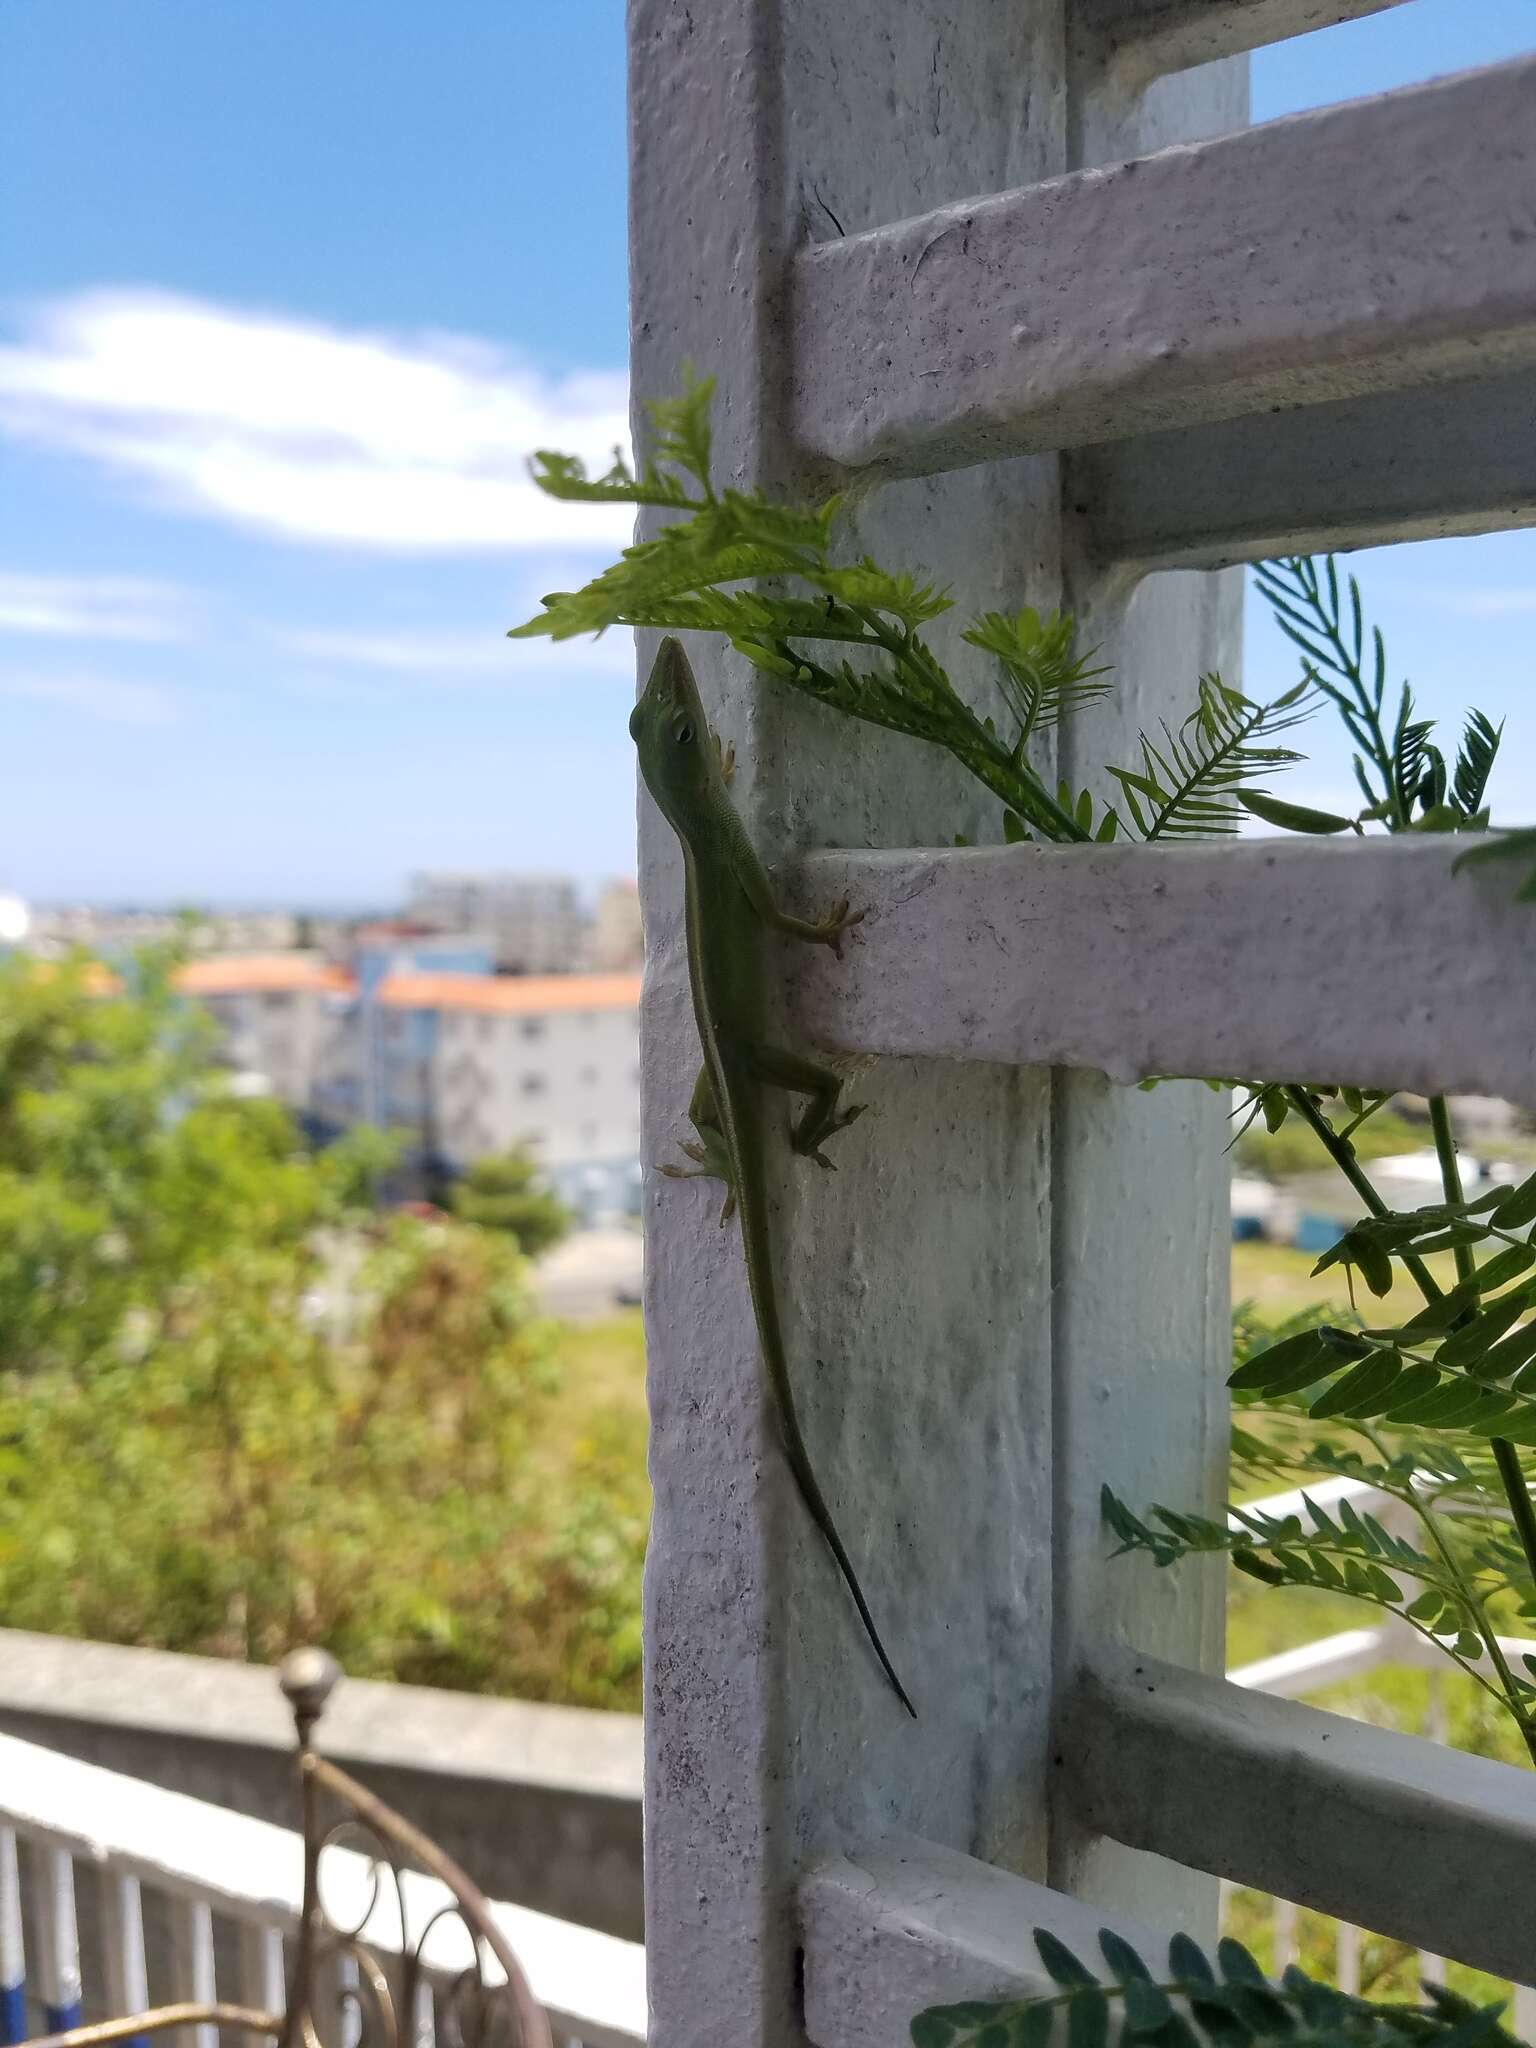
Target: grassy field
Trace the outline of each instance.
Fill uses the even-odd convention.
[[[1277,1324],[1314,1304],[1325,1304],[1332,1308],[1349,1307],[1349,1287],[1343,1270],[1337,1265],[1314,1277],[1315,1256],[1278,1245],[1249,1241],[1232,1245],[1232,1299],[1234,1304],[1250,1300],[1264,1319]],[[1454,1264],[1450,1253],[1433,1256],[1425,1263],[1447,1288],[1454,1282]],[[1395,1292],[1418,1301],[1410,1282],[1403,1281]],[[1362,1292],[1360,1305],[1364,1307],[1372,1298]]]

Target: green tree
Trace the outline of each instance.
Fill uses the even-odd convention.
[[[638,1678],[638,1601],[648,1502],[632,1437],[558,1442],[557,1327],[535,1316],[525,1257],[505,1231],[377,1213],[373,1194],[394,1145],[371,1131],[315,1155],[279,1104],[233,1097],[215,1058],[217,1031],[175,992],[173,956],[152,955],[115,978],[93,962],[0,962],[0,1625],[269,1661],[299,1639],[324,1641],[351,1671],[599,1705],[634,1705]]]
[[[83,955],[57,965],[15,955],[0,962],[0,1366],[40,1371],[54,1364],[77,1367],[164,1319],[189,1279],[230,1253],[297,1248],[321,1225],[338,1222],[365,1201],[392,1145],[374,1132],[360,1133],[316,1156],[281,1104],[235,1097],[216,1058],[218,1032],[208,1015],[176,994],[174,949],[141,953],[118,975]]]
[[[537,1165],[524,1149],[514,1147],[474,1162],[454,1185],[449,1198],[453,1213],[463,1221],[510,1234],[527,1256],[535,1256],[557,1244],[569,1231],[572,1218],[557,1198],[541,1185]]]

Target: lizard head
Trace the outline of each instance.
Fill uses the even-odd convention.
[[[677,829],[699,814],[700,803],[721,779],[720,765],[691,668],[680,642],[670,635],[662,640],[650,676],[631,716],[629,729],[636,743],[642,777],[658,805]]]

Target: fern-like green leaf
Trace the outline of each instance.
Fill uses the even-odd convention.
[[[1482,711],[1473,709],[1469,714],[1452,776],[1452,793],[1456,807],[1467,818],[1475,817],[1482,809],[1487,787],[1502,739],[1503,723],[1495,727]]]
[[[1074,653],[1074,621],[1058,612],[1043,617],[1034,607],[1027,607],[1015,614],[991,612],[979,616],[961,637],[968,643],[995,656],[1001,665],[1001,683],[1005,697],[1019,724],[1013,750],[1021,759],[1031,738],[1110,691],[1107,666],[1091,667],[1092,651],[1082,655]]]
[[[706,496],[711,495],[711,435],[710,414],[715,386],[714,377],[696,377],[691,366],[685,364],[682,391],[676,398],[649,400],[645,408],[652,427],[651,460],[659,466],[667,464],[683,470],[700,484]]]
[[[1069,2048],[1105,2048],[1112,2004],[1121,2010],[1120,2039],[1155,2043],[1157,2048],[1267,2048],[1282,2042],[1318,2048],[1516,2048],[1499,2024],[1502,2005],[1479,2007],[1442,1987],[1426,1987],[1422,2005],[1377,2004],[1310,1978],[1293,1965],[1272,1983],[1249,1951],[1230,1937],[1219,1942],[1214,1961],[1186,1934],[1170,1942],[1166,1970],[1155,1972],[1131,1944],[1110,1929],[1100,1930],[1099,1943],[1107,1970],[1084,1963],[1050,1930],[1035,1929],[1035,1944],[1054,1989],[1028,1999],[970,2001],[926,2009],[911,2022],[912,2048],[1045,2048],[1061,2015]]]
[[[1267,706],[1257,705],[1212,674],[1201,679],[1198,705],[1175,732],[1164,723],[1161,746],[1141,735],[1141,769],[1111,768],[1122,789],[1127,809],[1143,839],[1234,834],[1242,818],[1242,789],[1302,758],[1290,748],[1273,744],[1278,735],[1302,723],[1315,708],[1311,687],[1304,681]]]

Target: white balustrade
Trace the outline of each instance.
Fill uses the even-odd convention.
[[[284,1944],[297,1930],[302,1901],[302,1845],[299,1834],[89,1765],[13,1738],[0,1737],[0,2045],[94,2019],[134,2013],[154,2000],[225,2001],[280,2014],[285,2002]],[[492,1917],[519,1960],[558,2037],[586,2048],[638,2048],[646,2036],[641,1946],[509,1904],[495,1904]],[[392,1882],[374,1886],[372,1860],[356,1850],[332,1846],[323,1857],[325,1904],[335,1926],[359,1929],[367,1950],[385,1962],[399,1954],[404,1933],[420,1943],[424,1976],[407,2028],[413,2048],[435,2048],[434,1994],[444,1996],[472,1958],[468,1933],[451,1914],[432,1922],[452,1900],[438,1880],[406,1871],[398,1898]],[[357,1962],[344,1955],[329,1966],[336,1982],[322,2014],[323,2037],[338,2048],[359,2048],[365,2032]],[[84,1981],[76,1908],[76,1866],[91,1866],[100,1877],[100,1952]],[[146,1956],[144,1894],[159,1893],[170,1935],[164,1983]],[[236,1982],[220,1983],[217,1930],[232,1922]],[[178,2033],[179,2048],[219,2048],[218,2028],[206,2021]]]

